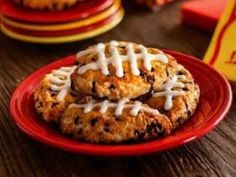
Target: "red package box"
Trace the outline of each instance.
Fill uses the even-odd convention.
[[[208,31],[213,32],[219,19],[222,14],[227,2],[227,0],[194,0],[183,3],[181,7],[182,16],[182,20],[184,23],[199,27],[200,28]]]

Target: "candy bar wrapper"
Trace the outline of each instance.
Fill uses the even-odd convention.
[[[229,0],[222,16],[219,22],[215,31],[209,47],[204,59],[204,61],[223,73],[226,77],[231,83],[232,84],[234,93],[236,93],[236,39],[236,0]]]
[[[138,4],[146,6],[152,9],[155,9],[167,3],[174,1],[175,0],[136,0],[136,1]]]

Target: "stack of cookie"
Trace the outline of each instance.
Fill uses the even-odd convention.
[[[13,38],[24,41],[38,43],[60,43],[76,41],[89,38],[103,33],[113,28],[122,20],[124,13],[123,8],[121,4],[121,0],[50,0],[2,0],[0,8],[1,18],[1,28],[4,34]]]
[[[153,48],[147,48],[142,45],[129,42],[122,42],[112,41],[108,43],[100,43],[80,52],[76,56],[76,60],[75,65],[62,67],[46,75],[42,80],[34,95],[36,110],[46,122],[57,122],[63,133],[73,135],[76,139],[98,143],[114,143],[130,141],[140,141],[159,137],[168,134],[173,130],[185,122],[195,112],[199,99],[200,91],[191,74],[171,56],[164,53],[161,50]]]

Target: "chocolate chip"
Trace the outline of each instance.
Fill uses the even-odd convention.
[[[106,122],[104,125],[104,130],[105,132],[109,132],[110,131],[110,127],[109,123]]]
[[[154,72],[155,70],[153,66],[151,69],[151,72]]]
[[[115,89],[115,85],[114,84],[110,84],[109,88],[110,90],[114,90]]]
[[[40,101],[38,102],[40,107],[43,107],[43,103],[44,102]]]
[[[192,112],[189,110],[187,110],[187,114],[189,117],[192,116]]]
[[[97,59],[93,57],[92,56],[91,61],[95,62],[96,60]]]
[[[52,102],[51,108],[53,108],[57,106],[58,105],[60,104],[56,102],[54,102],[53,104]]]
[[[115,121],[121,121],[121,117],[117,116],[115,116]]]
[[[93,81],[92,84],[92,92],[95,93],[96,93],[96,81]]]
[[[78,135],[82,134],[83,130],[80,126],[76,132]]]
[[[145,72],[141,70],[140,71],[140,75],[142,78],[146,80],[147,77]]]
[[[50,89],[49,88],[49,93],[51,97],[53,97],[57,95],[59,93],[54,91]]]
[[[151,84],[153,84],[155,82],[155,78],[154,75],[149,75],[151,76],[146,76],[147,82]]]
[[[76,91],[72,90],[70,90],[70,94],[73,96],[77,96],[78,95]]]
[[[187,110],[187,115],[189,118],[192,114],[191,110],[189,108],[187,103],[185,101],[186,112]]]
[[[189,88],[185,87],[181,90],[186,91],[188,91],[188,89]]]
[[[149,75],[145,72],[141,70],[140,72],[140,76],[147,82],[151,84],[153,84],[155,80],[155,79],[154,75]]]
[[[80,117],[78,116],[74,118],[74,124],[78,124],[79,122]]]
[[[182,125],[184,123],[185,119],[186,118],[180,117],[177,121],[177,125],[175,126]]]
[[[57,93],[53,92],[50,93],[51,97],[53,97],[57,95]]]
[[[98,120],[98,118],[93,118],[92,120],[91,118],[90,124],[93,128],[94,127]]]
[[[177,75],[183,75],[184,73],[185,72],[181,70],[177,72]]]
[[[99,97],[95,95],[91,95],[93,99],[97,100],[98,101],[103,101],[108,99],[108,97],[107,96],[101,97]],[[93,93],[94,93],[94,92],[93,91]],[[112,102],[112,99],[111,100]]]
[[[161,114],[165,114],[165,115],[169,112],[167,110],[163,109],[158,109],[158,110]]]
[[[167,69],[166,72],[167,77],[169,77],[169,73]]]
[[[147,125],[147,126],[146,130],[149,135],[152,136],[161,135],[163,132],[162,126],[160,124],[156,123],[154,123],[152,122],[151,124]]]
[[[145,132],[141,132],[137,130],[135,130],[134,133],[135,137],[139,140],[143,140],[145,135]]]

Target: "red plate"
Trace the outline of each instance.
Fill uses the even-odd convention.
[[[52,70],[61,66],[69,65],[73,63],[75,56],[70,56],[66,58],[45,66],[32,74],[23,81],[15,91],[10,102],[10,112],[14,120],[21,130],[35,139],[51,146],[73,152],[93,155],[108,156],[126,156],[146,154],[161,151],[179,146],[202,136],[210,131],[224,118],[230,107],[232,100],[232,93],[230,85],[223,75],[201,61],[195,58],[178,52],[170,51],[165,51],[175,57],[176,57],[179,63],[183,64],[186,68],[190,70],[197,83],[199,84],[201,91],[200,103],[196,112],[193,117],[182,126],[172,133],[171,135],[158,139],[141,143],[112,145],[103,145],[87,143],[76,141],[65,136],[58,131],[52,128],[38,117],[34,109],[33,92],[38,85],[41,77]]]
[[[9,0],[2,0],[0,8],[0,12],[6,16],[23,21],[38,23],[53,23],[66,22],[76,20],[90,16],[98,13],[109,7],[115,1],[113,0],[87,0],[83,2],[79,2],[77,3],[73,6],[67,9],[60,11],[48,11],[32,10],[20,7],[14,4]]]
[[[69,35],[77,34],[92,30],[103,26],[110,23],[117,18],[121,17],[120,16],[120,8],[119,10],[115,12],[109,17],[103,20],[93,24],[86,26],[85,26],[78,28],[68,30],[60,31],[36,31],[26,30],[18,28],[8,25],[3,22],[3,25],[8,29],[18,34],[21,34],[29,36],[46,37],[55,37]]]

